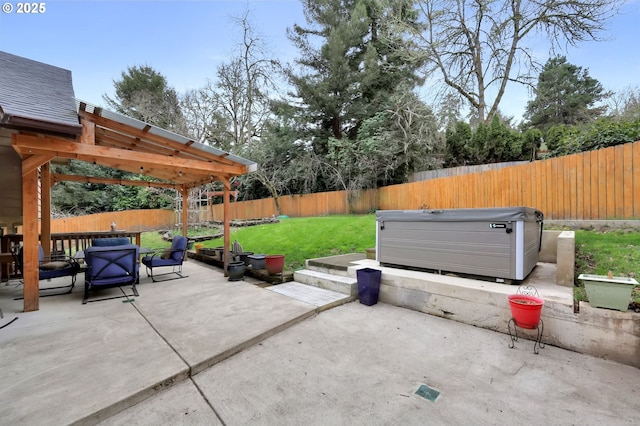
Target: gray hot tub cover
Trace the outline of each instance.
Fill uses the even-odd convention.
[[[509,222],[518,221],[531,222],[536,221],[541,222],[543,219],[543,213],[536,209],[528,207],[507,207],[503,208],[452,209],[428,210],[379,210],[375,213],[377,222],[392,221],[412,222],[419,221],[450,222],[485,222],[492,221]]]

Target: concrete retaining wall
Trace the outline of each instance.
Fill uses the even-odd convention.
[[[539,255],[539,262],[552,263],[557,265],[556,284],[563,286],[570,287],[574,287],[575,265],[575,231],[568,231],[544,230],[542,235],[541,248]]]
[[[575,270],[575,231],[543,231],[539,263],[531,277],[525,282],[536,286],[545,302],[541,317],[544,323],[543,342],[555,346],[608,359],[640,368],[640,313],[624,312],[595,308],[584,302],[579,302],[579,309],[574,309],[573,291]],[[383,270],[379,301],[446,318],[499,332],[508,333],[507,324],[512,317],[507,296],[515,293],[517,287],[493,282],[393,268],[381,267],[375,260],[365,260],[348,268],[348,275],[355,277],[357,269],[366,266]],[[535,339],[535,330],[518,329],[519,335]],[[505,346],[510,341],[506,337]],[[522,341],[520,345],[530,342]]]
[[[507,324],[512,315],[506,296],[515,292],[514,286],[441,275],[370,265],[365,265],[383,270],[379,301],[386,303],[508,334]],[[626,313],[590,307],[588,303],[580,302],[580,312],[575,314],[572,299],[565,294],[554,295],[551,288],[547,293],[541,292],[545,302],[541,317],[544,323],[543,343],[608,359],[640,368],[640,314],[630,311]],[[518,329],[519,334],[533,339],[536,331]],[[355,271],[364,265],[349,267],[349,275],[355,276]],[[533,342],[521,341],[519,345],[530,344],[533,351]],[[505,346],[510,341],[505,337]]]

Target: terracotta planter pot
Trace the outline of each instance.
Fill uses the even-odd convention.
[[[267,270],[270,275],[281,274],[284,268],[285,255],[267,255],[265,259],[265,265]]]

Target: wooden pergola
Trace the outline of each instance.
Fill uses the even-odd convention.
[[[81,127],[73,134],[53,128],[46,132],[31,131],[23,129],[12,134],[12,146],[22,160],[22,194],[24,261],[24,312],[39,310],[38,267],[38,213],[42,214],[40,240],[49,242],[51,235],[51,186],[58,181],[77,181],[98,183],[147,186],[176,189],[181,193],[183,206],[187,206],[189,189],[218,180],[223,183],[224,217],[224,245],[229,248],[229,205],[231,189],[230,178],[256,171],[257,164],[143,122],[78,101],[78,115]],[[126,181],[87,176],[52,174],[50,164],[55,159],[73,159],[156,178],[159,182]],[[182,234],[187,235],[188,210],[182,208]],[[228,252],[224,262],[226,272],[228,260]],[[45,251],[49,250],[49,244],[42,244]]]

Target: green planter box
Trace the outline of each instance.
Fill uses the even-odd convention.
[[[635,279],[627,277],[616,277],[608,278],[608,276],[585,274],[581,274],[578,279],[583,281],[589,302],[592,307],[607,308],[622,311],[627,311],[631,300],[632,290],[638,283]]]

